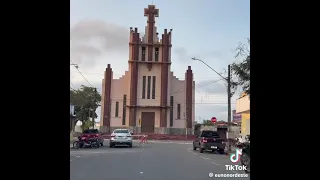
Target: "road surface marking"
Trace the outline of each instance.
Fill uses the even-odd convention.
[[[204,159],[208,159],[206,157],[202,156],[200,156],[200,158]]]
[[[199,157],[206,160],[212,160],[210,158],[202,156]],[[225,165],[221,165],[215,162],[212,162],[212,164],[214,164],[218,166],[223,166]],[[200,155],[194,152],[190,151],[189,150],[192,148],[189,148],[188,151],[191,152],[195,155]],[[238,174],[238,172],[234,171],[231,172]]]
[[[142,151],[119,151],[103,152],[98,152],[82,151],[77,151],[75,152],[70,152],[70,155],[77,155],[76,158],[77,156],[81,157],[78,155],[83,155],[98,154],[105,154],[120,153],[137,153]]]
[[[221,165],[214,162],[211,162],[216,165]]]

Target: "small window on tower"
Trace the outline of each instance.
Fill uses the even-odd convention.
[[[180,119],[180,112],[181,114],[180,110],[181,111],[180,107],[181,108],[180,104],[177,104],[177,119]]]
[[[145,61],[146,48],[144,47],[142,47],[142,61]]]
[[[159,48],[155,48],[155,61],[158,62],[159,58]]]
[[[142,47],[142,54],[145,55],[146,48],[144,47]]]

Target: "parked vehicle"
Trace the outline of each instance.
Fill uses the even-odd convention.
[[[246,168],[245,172],[250,173],[250,135],[247,142],[241,143],[238,145],[237,144],[237,148],[241,149],[242,154],[240,160],[242,165],[246,166]]]
[[[132,148],[132,137],[130,131],[127,129],[115,129],[111,135],[110,144],[110,148],[114,147],[118,145],[126,145],[131,148]]]
[[[198,148],[199,148],[199,152],[202,153],[206,150],[218,151],[220,154],[224,154],[225,146],[226,145],[223,138],[220,138],[219,134],[217,131],[207,130],[202,130],[200,133],[200,135],[196,137],[196,138],[193,142],[193,150],[195,150]]]
[[[88,130],[84,130],[82,134],[78,137],[78,141],[74,142],[73,145],[74,148],[78,148],[76,147],[79,146],[79,148],[86,147],[91,147],[93,142],[93,146],[98,146],[94,144],[98,144],[99,146],[103,146],[104,139],[101,134],[97,129],[86,129]]]
[[[78,141],[75,141],[73,144],[73,148],[77,149],[80,148],[87,147],[96,148],[100,147],[100,143],[97,137],[93,137],[84,139],[82,139],[80,135],[78,138]]]

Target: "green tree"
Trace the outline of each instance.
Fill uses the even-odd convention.
[[[203,120],[203,125],[208,126],[214,126],[214,123],[211,122],[211,120]]]
[[[82,85],[81,86],[80,88],[76,90],[72,89],[70,91],[70,104],[73,104],[75,107],[76,120],[75,124],[78,120],[82,122],[82,129],[88,129],[88,127],[93,126],[92,122],[90,122],[90,118],[92,117],[92,113],[94,113],[94,118],[97,118],[96,110],[98,107],[101,101],[101,96],[97,91],[96,93],[95,88]]]
[[[231,66],[232,70],[232,74],[236,77],[236,81],[233,82],[232,86],[233,88],[237,88],[237,86],[240,86],[242,88],[243,92],[250,96],[250,38],[247,38],[247,42],[245,43],[239,43],[238,47],[236,49],[237,53],[235,57],[236,58],[240,58],[242,59],[241,62],[237,63],[233,63]]]
[[[88,121],[84,121],[81,126],[82,130],[84,130],[88,129],[93,126],[93,122],[90,120],[86,120]]]

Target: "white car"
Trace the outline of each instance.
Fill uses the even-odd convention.
[[[118,145],[126,145],[130,147],[131,149],[132,147],[132,137],[130,131],[127,129],[115,129],[111,135],[110,142],[110,148],[114,147]]]

